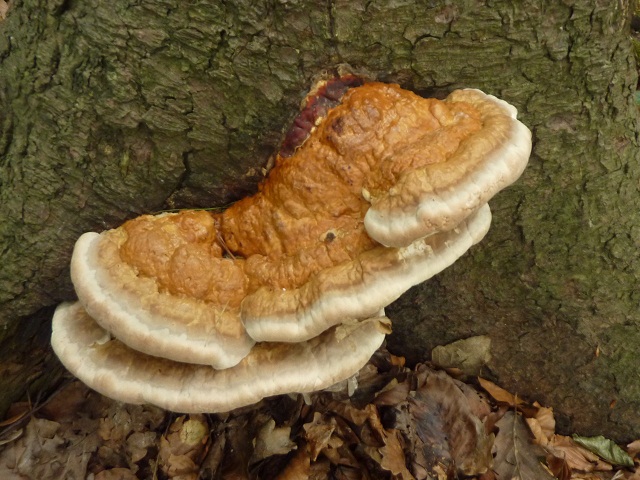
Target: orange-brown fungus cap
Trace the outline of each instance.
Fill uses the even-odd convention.
[[[241,200],[223,212],[189,211],[136,218],[111,231],[83,234],[76,246],[72,261],[72,277],[80,302],[87,313],[122,342],[137,351],[178,361],[227,368],[238,363],[251,350],[255,340],[294,342],[306,340],[339,322],[370,317],[411,286],[444,269],[486,234],[490,221],[488,198],[520,175],[531,147],[529,131],[516,120],[514,107],[477,91],[454,92],[446,101],[422,98],[395,85],[371,83],[346,91],[340,104],[316,117],[309,138],[288,157],[278,156],[274,167],[256,195]]]
[[[516,119],[517,112],[514,107],[501,100],[477,90],[459,90],[453,92],[444,102],[434,104],[432,111],[448,134],[443,136],[431,132],[423,137],[432,149],[421,149],[419,141],[409,147],[411,154],[409,158],[421,158],[435,151],[440,155],[436,161],[410,161],[410,167],[394,171],[394,179],[388,188],[371,189],[368,194],[372,204],[366,215],[365,223],[368,234],[382,244],[396,247],[408,245],[417,238],[453,228],[502,189],[514,182],[525,169],[531,150],[531,131]],[[472,119],[476,127],[469,127]]]
[[[303,285],[310,276],[332,266],[357,258],[360,253],[377,246],[364,229],[363,219],[370,205],[362,190],[372,195],[382,195],[407,172],[435,163],[445,162],[457,149],[462,139],[471,136],[482,127],[479,113],[466,103],[447,104],[435,99],[424,99],[395,85],[370,83],[348,91],[339,106],[331,110],[308,139],[291,158],[280,159],[257,195],[240,200],[221,215],[221,236],[234,254],[247,259],[245,270],[249,278],[249,292],[266,285],[276,288],[294,288]]]

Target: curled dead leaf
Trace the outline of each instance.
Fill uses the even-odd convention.
[[[522,399],[514,395],[502,388],[498,386],[492,382],[481,377],[478,377],[478,381],[483,389],[487,391],[495,400],[499,402],[504,403],[510,406],[516,406],[525,403]]]
[[[196,479],[204,450],[209,431],[204,416],[200,415],[193,415],[188,418],[184,416],[179,417],[170,425],[168,433],[161,437],[158,458],[159,467],[169,477],[181,476],[185,480],[191,478]]]
[[[572,437],[574,441],[588,450],[594,453],[609,463],[615,465],[619,465],[627,467],[633,467],[634,463],[631,457],[613,441],[601,435],[597,436],[587,437],[581,436],[574,434]]]
[[[533,443],[533,439],[521,416],[509,411],[495,425],[500,429],[495,439],[495,459],[493,468],[499,479],[521,479],[554,480],[554,477],[546,467],[541,464],[539,459],[544,456],[541,448]]]
[[[491,357],[490,351],[491,343],[490,337],[486,336],[475,336],[468,338],[459,340],[443,346],[436,346],[432,351],[432,362],[438,366],[444,368],[458,368],[464,373],[468,375],[478,375],[482,367],[490,361]]]
[[[327,446],[335,429],[335,422],[331,420],[327,422],[323,421],[322,416],[319,412],[315,412],[312,422],[307,423],[302,426],[305,432],[305,438],[307,442],[311,458],[314,462],[318,457],[318,456]]]
[[[612,466],[602,460],[596,455],[578,444],[570,437],[555,434],[552,437],[549,442],[545,447],[545,450],[554,456],[565,460],[567,464],[572,470],[576,470],[584,472],[603,471],[611,470]]]
[[[439,464],[447,465],[465,475],[478,475],[488,470],[492,463],[491,447],[492,438],[486,434],[483,423],[471,411],[467,398],[454,380],[443,372],[423,369],[419,374],[419,387],[413,396],[409,397],[409,408],[423,452],[429,452],[424,461],[432,467]]]
[[[640,454],[640,439],[639,439],[627,444],[627,452],[630,456],[635,457],[639,452]]]

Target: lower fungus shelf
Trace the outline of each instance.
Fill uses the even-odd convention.
[[[266,397],[289,393],[307,393],[327,388],[356,374],[382,344],[386,334],[390,332],[390,322],[385,316],[341,324],[306,342],[288,344],[280,343],[260,343],[236,366],[222,370],[216,370],[209,366],[182,363],[146,355],[131,349],[116,339],[104,341],[109,335],[86,313],[80,302],[59,305],[53,318],[52,345],[55,352],[68,369],[88,386],[105,395],[124,402],[137,404],[150,403],[169,410],[186,413],[223,412],[255,403]]]

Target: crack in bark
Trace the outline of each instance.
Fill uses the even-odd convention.
[[[336,9],[335,0],[328,0],[327,5],[328,22],[329,32],[329,43],[336,54],[338,41],[336,35],[336,31],[335,20],[336,22],[335,13]]]

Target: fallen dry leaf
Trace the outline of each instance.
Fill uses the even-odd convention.
[[[301,449],[288,463],[283,471],[277,476],[276,480],[308,480],[311,473],[311,463],[309,455],[304,449]]]
[[[572,473],[571,480],[604,480],[603,477],[597,475],[592,473],[577,472],[573,472],[575,473]],[[615,480],[620,480],[619,478]]]
[[[485,433],[484,425],[471,411],[467,398],[454,380],[443,372],[423,369],[419,374],[421,384],[413,396],[409,397],[409,410],[415,425],[416,433],[422,444],[421,449],[429,454],[420,463],[428,469],[439,464],[447,465],[465,475],[478,475],[488,470],[492,462],[491,450],[492,438]]]
[[[328,445],[336,425],[334,420],[330,420],[327,422],[322,420],[322,414],[319,412],[315,412],[312,422],[304,424],[303,427],[311,458],[311,460],[316,461],[319,455]]]
[[[572,438],[575,442],[584,447],[588,450],[594,453],[607,462],[614,465],[618,465],[626,467],[633,467],[634,463],[631,457],[620,447],[611,440],[601,435],[597,436],[586,437],[573,434]]]
[[[542,431],[548,440],[554,435],[555,431],[556,423],[552,408],[542,406],[538,402],[534,402],[534,407],[537,407],[537,412],[535,418],[539,423]]]
[[[30,409],[26,405],[21,411],[13,415],[0,423],[0,427],[5,427],[10,426],[15,424],[24,418],[30,413]]]
[[[95,475],[94,480],[138,480],[138,478],[130,469],[122,468],[114,468],[112,469],[104,470]]]
[[[135,432],[130,435],[129,436],[126,441],[126,450],[130,458],[131,462],[136,463],[145,458],[148,454],[150,449],[153,449],[157,443],[159,435],[153,431],[148,431],[144,432]]]
[[[536,459],[527,457],[532,437],[522,421],[526,418],[541,445],[546,441],[547,462],[559,480],[640,480],[640,473],[616,469],[568,438],[553,434],[555,423],[552,410],[536,404],[532,406],[510,394],[490,406],[486,395],[440,371],[421,364],[411,371],[394,357],[383,351],[377,353],[358,376],[358,388],[350,398],[347,387],[308,395],[306,404],[300,396],[284,396],[267,399],[254,406],[219,415],[180,417],[153,407],[121,404],[102,397],[79,384],[61,390],[58,399],[35,411],[28,404],[18,405],[13,411],[21,416],[8,419],[6,427],[25,433],[0,449],[0,480],[25,480],[51,478],[109,480],[218,478],[228,480],[268,479],[295,480],[355,479],[360,480],[448,480],[491,464],[491,446],[495,442],[497,476],[491,468],[475,475],[474,480],[505,480],[503,475],[518,474],[513,468],[502,471],[499,466],[510,459],[525,473],[540,475],[535,480],[550,478]],[[508,423],[517,399],[518,423]],[[636,455],[640,441],[628,445],[630,455]],[[487,433],[495,424],[500,428],[497,439]]]
[[[612,466],[602,460],[596,455],[578,444],[570,437],[555,434],[545,447],[545,450],[556,457],[564,459],[572,470],[576,470],[584,472],[603,471],[611,470]]]
[[[536,418],[524,418],[534,438],[534,442],[539,445],[544,447],[549,443],[549,439],[548,439],[539,422]]]
[[[0,438],[0,446],[6,445],[11,443],[22,436],[24,432],[24,428],[20,428],[16,427],[3,430],[2,435]]]
[[[541,406],[538,402],[534,402],[534,406],[537,410],[534,417],[528,418],[524,418],[535,438],[535,443],[544,447],[551,441],[555,433],[555,420],[552,409]]]
[[[635,440],[626,446],[628,454],[633,457],[640,453],[640,440]]]
[[[496,425],[500,429],[495,439],[495,459],[493,468],[499,479],[532,480],[554,480],[553,475],[541,464],[539,459],[544,456],[541,448],[533,443],[533,439],[521,416],[509,410]]]
[[[432,351],[432,362],[436,365],[443,368],[459,368],[464,374],[471,375],[478,375],[482,367],[490,361],[491,357],[490,351],[491,343],[490,337],[486,336],[476,336],[453,342],[443,346],[436,346]]]
[[[11,471],[16,475],[31,479],[50,479],[62,478],[70,480],[80,480],[85,478],[88,464],[92,453],[97,449],[98,443],[96,438],[81,430],[75,432],[67,426],[59,423],[44,419],[32,418],[26,427],[24,435],[8,448],[4,449],[0,455],[0,471],[5,470]]]
[[[6,18],[9,8],[9,3],[4,0],[0,0],[0,20],[4,20]]]
[[[371,414],[369,410],[355,407],[351,402],[333,400],[329,400],[326,404],[326,411],[334,413],[351,423],[357,426],[361,426],[365,424],[370,417]]]
[[[634,471],[636,472],[628,472],[623,476],[622,476],[620,480],[640,480],[640,467],[639,467]]]
[[[255,439],[255,447],[249,463],[254,463],[273,455],[284,455],[297,448],[297,444],[290,439],[291,432],[291,428],[287,426],[277,427],[274,419],[270,419],[260,429]]]
[[[383,427],[377,408],[371,404],[366,406],[364,410],[368,415],[368,424],[375,435],[370,436],[371,440],[364,447],[364,449],[370,457],[380,465],[382,469],[391,472],[394,476],[398,476],[402,480],[416,480],[407,468],[406,464],[406,460],[403,447],[401,443],[401,437],[396,429],[387,430]],[[381,445],[376,445],[379,441]]]
[[[410,386],[408,382],[400,382],[394,378],[381,390],[375,396],[374,404],[378,406],[384,406],[395,405],[405,400],[410,391]]]
[[[381,458],[380,464],[383,469],[391,472],[394,476],[398,476],[403,480],[415,480],[415,478],[407,468],[405,456],[398,431],[394,429],[384,434],[384,446],[379,449],[379,451]]]
[[[502,388],[498,386],[492,382],[481,377],[478,377],[478,381],[483,389],[487,391],[496,401],[504,403],[510,406],[515,406],[520,405],[526,403],[521,399]]]
[[[563,459],[549,455],[548,454],[547,459],[547,465],[553,475],[559,480],[570,480],[572,476],[572,471],[567,462]]]
[[[160,440],[160,450],[158,454],[158,464],[161,471],[171,478],[179,476],[181,480],[198,479],[199,466],[202,460],[201,456],[204,451],[209,432],[209,428],[203,415],[192,415],[188,417],[182,416],[175,420],[170,426],[167,434],[162,436]]]

